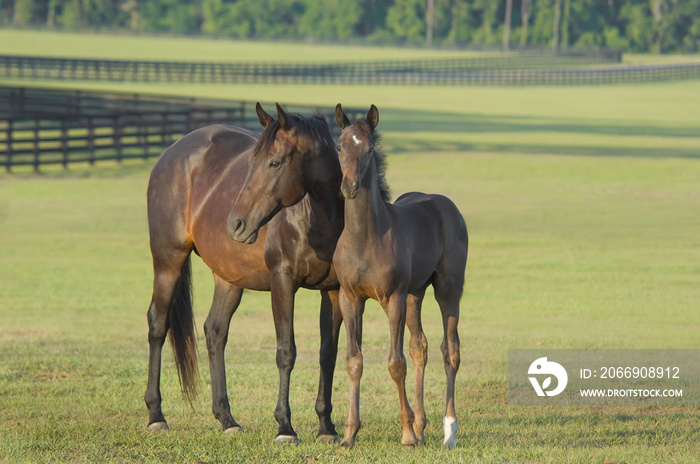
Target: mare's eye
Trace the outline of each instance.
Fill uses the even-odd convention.
[[[269,167],[272,168],[278,168],[280,167],[282,163],[278,161],[273,161],[275,160],[271,161],[270,160]]]
[[[339,153],[341,150],[341,146],[339,145],[338,144],[336,148]]]

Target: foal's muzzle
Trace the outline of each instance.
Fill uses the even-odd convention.
[[[360,186],[359,180],[353,180],[349,178],[343,177],[341,185],[341,191],[343,195],[346,199],[356,199]]]

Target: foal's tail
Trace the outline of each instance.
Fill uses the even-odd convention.
[[[197,357],[198,355],[195,336],[195,323],[192,305],[191,268],[190,256],[188,256],[182,267],[180,276],[173,292],[169,310],[169,337],[172,347],[179,378],[183,393],[190,402],[197,396],[197,389],[199,378]]]

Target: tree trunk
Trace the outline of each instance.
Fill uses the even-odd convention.
[[[559,32],[560,28],[561,6],[561,0],[555,0],[554,11],[553,31],[552,46],[554,51],[558,51],[559,47]]]
[[[561,39],[561,45],[566,49],[569,45],[569,28],[570,6],[570,0],[564,0],[564,7],[562,20]]]
[[[503,48],[505,52],[509,49],[510,35],[511,20],[512,8],[512,0],[506,0],[505,20],[504,25]]]
[[[428,48],[432,47],[433,36],[434,18],[434,8],[435,0],[427,0],[427,11],[426,18],[427,16],[426,39],[426,45]]]
[[[527,42],[529,19],[531,0],[522,0],[521,7],[521,11],[522,25],[520,43],[521,47],[526,46]]]

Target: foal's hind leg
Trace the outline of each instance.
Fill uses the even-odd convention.
[[[411,334],[409,345],[409,351],[414,364],[415,376],[415,400],[414,409],[415,417],[413,428],[417,439],[419,443],[423,443],[423,434],[426,424],[426,415],[424,407],[424,375],[428,354],[428,343],[422,328],[421,317],[421,307],[426,288],[425,287],[412,294],[408,295],[407,304],[406,324]]]
[[[179,283],[181,274],[184,266],[188,265],[187,260],[190,254],[190,248],[172,249],[165,253],[159,253],[153,250],[154,272],[153,295],[147,314],[149,329],[148,335],[149,345],[149,356],[148,383],[144,399],[149,411],[149,422],[148,429],[152,431],[169,429],[162,412],[161,405],[162,400],[160,386],[162,348],[169,328],[169,311],[174,292]]]
[[[459,319],[459,305],[462,292],[463,278],[436,278],[434,283],[435,297],[442,313],[444,336],[441,347],[446,375],[446,409],[444,421],[444,438],[443,445],[447,448],[453,448],[456,444],[456,432],[458,428],[454,402],[455,392],[455,381],[460,362],[460,345],[457,326]]]
[[[413,426],[415,418],[414,414],[408,402],[405,386],[406,370],[406,360],[403,353],[404,334],[406,322],[406,295],[401,295],[396,293],[389,298],[388,305],[384,308],[389,319],[391,338],[391,344],[388,362],[388,369],[392,378],[396,384],[399,397],[400,409],[400,419],[402,427],[402,444],[409,446],[416,445],[417,441]]]
[[[222,280],[215,274],[215,290],[211,308],[204,326],[206,337],[209,359],[212,390],[212,411],[214,415],[220,422],[225,432],[243,431],[232,417],[227,392],[224,356],[229,331],[230,321],[240,302],[243,289]]]

